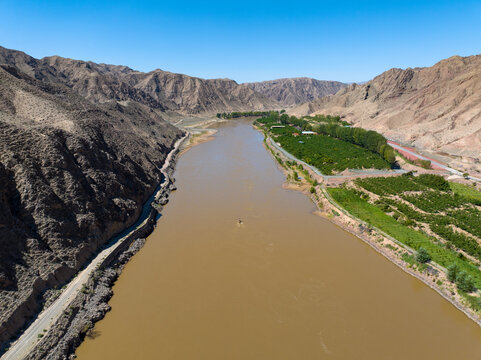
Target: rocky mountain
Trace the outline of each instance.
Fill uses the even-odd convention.
[[[108,65],[69,59],[56,56],[35,59],[22,52],[10,50],[0,47],[0,64],[6,64],[14,66],[30,76],[39,80],[52,82],[65,85],[84,97],[94,102],[101,103],[112,101],[134,101],[162,111],[172,111],[184,114],[191,114],[274,109],[281,107],[278,103],[264,96],[245,85],[240,85],[229,79],[204,79],[158,70],[147,73],[136,71],[124,66]]]
[[[288,107],[307,102],[310,102],[328,95],[335,94],[342,88],[346,87],[347,84],[335,81],[323,81],[305,77],[298,78],[287,78],[261,82],[247,83],[245,85],[262,94],[270,99],[280,103],[285,107]]]
[[[481,55],[465,57],[455,56],[441,61],[431,67],[422,68],[394,69],[389,70],[362,85],[352,84],[335,94],[294,108],[291,112],[298,115],[318,113],[337,114],[356,125],[376,130],[390,137],[436,153],[451,160],[453,165],[466,168],[465,163],[478,169],[481,156]]]
[[[160,170],[168,153],[183,132],[164,120],[155,110],[159,103],[142,93],[120,85],[114,90],[127,99],[134,99],[136,95],[143,101],[97,101],[92,93],[83,97],[63,71],[47,63],[53,59],[39,61],[19,53],[2,51],[0,70],[0,329],[0,346],[22,327],[39,308],[42,299],[74,275],[98,249],[114,235],[134,223],[140,214],[143,204],[154,191],[161,179]],[[93,79],[110,81],[111,75],[104,76],[94,71]],[[105,88],[99,83],[99,93],[107,93],[113,88]],[[121,66],[107,72],[123,72]]]

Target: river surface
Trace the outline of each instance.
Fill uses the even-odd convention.
[[[94,327],[94,339],[87,338],[77,351],[79,359],[253,360],[368,359],[481,359],[481,329],[453,306],[417,279],[411,277],[360,240],[326,220],[313,214],[315,206],[304,194],[282,189],[284,176],[262,144],[262,136],[245,121],[233,121],[221,125],[215,139],[191,149],[180,158],[176,172],[178,191],[171,194],[171,201],[165,208],[156,228],[141,251],[128,263],[115,286],[111,312]],[[236,223],[239,217],[245,223],[240,226]]]

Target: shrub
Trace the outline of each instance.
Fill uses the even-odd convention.
[[[467,274],[463,271],[462,271],[458,273],[456,278],[456,282],[458,289],[464,292],[469,293],[475,290],[474,282],[471,276]]]
[[[425,248],[421,247],[418,250],[416,257],[416,260],[421,263],[426,263],[430,261],[431,259],[431,258],[428,252]]]
[[[457,277],[460,270],[458,265],[456,264],[452,264],[447,267],[447,276],[449,281],[452,282],[456,282]]]
[[[417,177],[415,177],[415,181],[430,188],[442,191],[450,191],[450,187],[448,181],[445,180],[442,176],[430,174],[422,174]]]

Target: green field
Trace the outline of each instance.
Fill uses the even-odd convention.
[[[387,169],[391,168],[391,164],[382,156],[377,152],[351,142],[341,140],[333,136],[324,134],[318,134],[302,135],[302,129],[312,129],[311,125],[306,121],[295,118],[288,118],[283,126],[282,117],[273,116],[259,119],[255,122],[264,128],[272,137],[277,142],[287,151],[299,159],[317,168],[325,175],[330,175],[341,172],[347,169]],[[372,135],[375,141],[381,141],[378,135]],[[329,118],[331,122],[336,123],[338,118]],[[342,128],[338,125],[333,125],[337,128]]]
[[[308,135],[297,137],[290,135],[281,135],[275,139],[284,149],[299,159],[317,168],[324,174],[329,175],[340,172],[346,169],[368,169],[372,168],[379,169],[390,169],[390,164],[379,155],[359,146],[324,135]]]
[[[450,186],[453,192],[465,197],[476,200],[481,201],[481,192],[476,190],[473,186],[464,185],[464,184],[455,183],[451,182]]]
[[[426,249],[433,260],[442,266],[447,267],[452,264],[456,264],[464,271],[473,277],[477,288],[481,288],[481,272],[478,267],[460,256],[454,249],[450,249],[423,233],[403,224],[391,216],[387,214],[378,207],[361,198],[359,193],[352,189],[338,188],[327,188],[330,194],[343,208],[356,217],[378,228],[402,243],[416,250],[422,247]]]

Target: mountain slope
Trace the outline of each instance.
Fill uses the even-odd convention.
[[[342,88],[347,86],[347,84],[335,81],[323,81],[304,77],[299,78],[289,78],[267,81],[250,83],[246,83],[247,86],[269,98],[287,107],[315,100],[328,95],[337,93]]]
[[[135,101],[161,111],[169,110],[185,114],[191,114],[225,112],[247,110],[265,110],[279,108],[279,104],[244,85],[239,85],[235,81],[227,79],[202,79],[181,74],[175,74],[161,70],[157,70],[147,73],[136,71],[124,66],[108,65],[69,59],[56,56],[35,59],[21,52],[7,49],[0,47],[0,63],[12,65],[29,75],[39,80],[52,82],[66,85],[87,99],[99,103],[111,101]]]
[[[481,55],[466,57],[455,56],[439,62],[432,67],[408,69],[391,69],[362,85],[353,84],[333,95],[291,109],[293,114],[303,115],[317,113],[336,114],[341,115],[354,124],[379,131],[388,136],[443,155],[449,154],[454,162],[462,160],[476,166],[480,159],[481,149]]]
[[[39,302],[45,291],[61,284],[73,276],[98,249],[115,234],[134,223],[140,213],[143,204],[153,192],[160,181],[160,170],[168,152],[183,132],[163,120],[159,115],[143,105],[133,102],[122,104],[114,102],[94,104],[64,85],[35,79],[13,66],[1,65],[0,70],[0,326],[0,344],[6,341],[21,328],[38,309]],[[43,74],[36,73],[34,65],[26,63],[21,67],[36,77],[51,78],[59,75],[54,69],[42,68]]]

